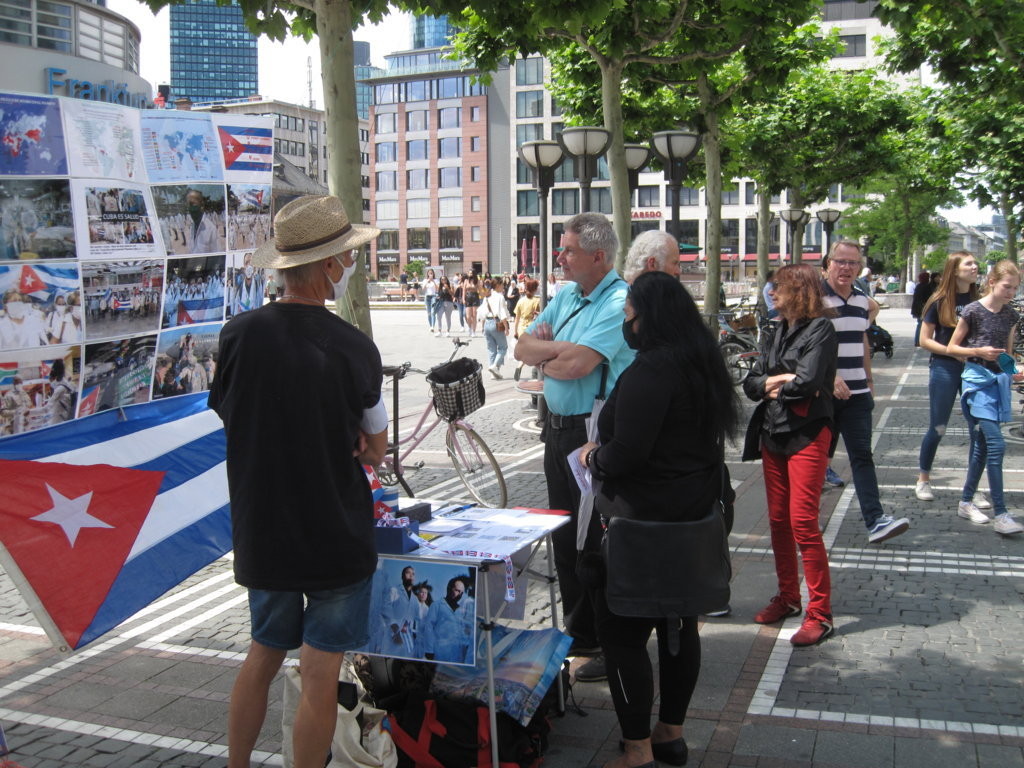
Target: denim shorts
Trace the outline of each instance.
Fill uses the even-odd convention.
[[[372,576],[364,580],[338,589],[309,592],[276,591],[253,589],[248,590],[253,641],[280,650],[294,650],[305,644],[324,652],[337,653],[362,647],[368,642],[368,625]]]

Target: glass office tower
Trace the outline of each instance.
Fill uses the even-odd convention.
[[[170,46],[172,99],[186,97],[195,102],[217,101],[250,97],[258,92],[258,67],[257,40],[245,26],[240,8],[235,4],[219,7],[214,0],[193,0],[183,5],[171,5],[170,18],[171,42]]]
[[[414,16],[412,20],[412,49],[443,47],[449,45],[449,38],[456,33],[455,28],[449,24],[447,16],[435,16]]]

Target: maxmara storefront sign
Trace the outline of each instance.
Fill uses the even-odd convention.
[[[56,67],[46,67],[44,71],[45,93],[49,95],[64,96],[87,100],[100,101],[139,108],[150,107],[148,92],[131,92],[128,82],[120,82],[110,79],[101,82],[85,79],[65,69]]]

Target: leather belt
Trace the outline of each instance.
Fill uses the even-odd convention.
[[[578,427],[585,426],[585,419],[591,415],[589,414],[561,415],[549,411],[547,417],[547,423],[552,429],[559,430],[564,430],[573,429]]]

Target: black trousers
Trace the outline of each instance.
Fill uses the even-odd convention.
[[[576,574],[577,551],[576,542],[578,511],[581,493],[567,461],[567,456],[587,442],[585,426],[581,423],[569,429],[553,429],[549,423],[545,425],[542,437],[545,443],[544,468],[548,491],[548,508],[571,511],[571,523],[563,526],[553,532],[554,558],[561,596],[565,624],[568,632],[583,645],[590,646],[598,645],[593,612],[590,600]],[[587,549],[597,549],[601,536],[600,522],[596,513],[591,519],[587,542]]]
[[[658,720],[671,725],[682,725],[699,676],[701,661],[701,649],[696,617],[682,618],[679,653],[673,657],[667,649],[668,626],[665,619],[623,617],[610,613],[603,589],[589,591],[594,608],[598,637],[605,657],[609,686],[623,738],[631,740],[647,739],[651,732],[650,721],[654,698],[653,669],[647,646],[652,630],[657,632],[660,704]]]

